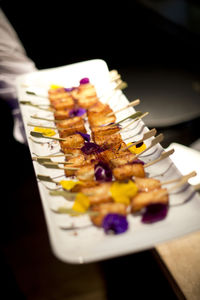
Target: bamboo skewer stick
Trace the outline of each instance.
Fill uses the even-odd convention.
[[[116,81],[120,79],[121,79],[121,75],[119,74],[117,70],[111,70],[109,73],[110,78],[111,82]]]
[[[178,182],[178,183],[173,186],[174,187],[169,188],[163,193],[160,195],[155,197],[156,200],[158,200],[164,196],[167,195],[175,190],[179,188],[188,182],[189,179],[197,175],[195,171],[194,171],[190,173],[186,175],[185,175],[180,178],[175,179],[174,182],[172,179],[171,183]],[[161,183],[161,185],[165,184],[167,183]]]
[[[145,133],[144,132],[143,138],[135,142],[131,143],[131,145],[127,146],[128,147],[122,149],[122,151],[124,151],[132,147],[133,146],[141,143],[145,140],[151,137],[155,136],[156,132],[157,132],[155,128],[153,129],[152,129],[149,131]],[[126,140],[125,138],[124,140]]]
[[[108,117],[120,112],[130,107],[133,107],[140,104],[140,99],[137,99],[133,101],[129,103],[129,104],[122,108],[115,111],[116,112],[111,112],[107,114]]]
[[[56,111],[52,108],[51,108],[49,104],[35,104],[30,101],[23,100],[19,102],[24,105],[29,105],[37,108],[41,110],[53,112]],[[44,108],[43,106],[48,106],[48,108]]]
[[[149,113],[147,112],[143,114],[141,114],[143,113],[138,111],[138,112],[135,113],[118,122],[111,125],[109,126],[114,127],[127,119],[131,118],[132,120],[134,117],[133,123],[132,121],[129,125],[128,123],[124,128],[120,129],[123,130],[130,126],[131,125],[136,121],[144,117]],[[65,130],[65,128],[60,128],[57,126],[51,126],[43,125],[33,124],[28,122],[27,124],[28,126],[37,127],[45,128],[50,129]],[[99,127],[101,127],[100,125]]]
[[[52,122],[56,122],[56,120],[55,119],[51,119],[42,117],[40,117],[34,115],[29,116],[34,119],[47,121]]]
[[[55,129],[53,130],[59,129],[55,126],[50,126],[37,124],[33,124],[28,122],[27,125],[32,127],[36,127],[50,129]]]
[[[106,115],[107,116],[111,116],[126,109],[130,107],[136,106],[136,105],[140,104],[140,99],[137,99],[133,101],[129,103],[129,104],[122,108],[114,112],[111,112]],[[29,116],[34,119],[35,119],[48,121],[58,123],[64,121],[62,120],[58,120],[41,117],[37,117],[39,116],[31,115],[33,116]]]
[[[183,185],[188,182],[189,179],[196,176],[198,174],[194,171],[186,175],[181,177],[179,182],[177,184],[170,188],[168,190],[169,193],[177,189]]]
[[[46,162],[48,161],[41,163],[43,166],[48,167],[58,167],[60,169],[59,165],[62,164],[66,165],[70,165],[71,164],[64,161],[55,162],[51,161]],[[78,168],[71,167],[73,168],[69,167],[69,169],[67,166],[67,169],[72,170],[70,169],[75,170]]]
[[[67,163],[66,161],[59,161],[55,162],[57,161],[52,161],[51,158],[45,157],[33,157],[33,159],[32,157],[33,161],[37,161],[39,163],[43,165],[48,165],[46,166],[50,165],[49,166],[53,165],[66,164],[66,165],[71,163]]]
[[[30,134],[31,136],[39,138],[45,138],[58,141],[65,141],[66,139],[65,138],[51,137],[44,135],[42,133],[34,131],[31,131]]]
[[[143,118],[149,114],[150,113],[146,112],[145,113],[141,115],[138,117],[137,117],[132,121],[124,127],[118,131],[112,134],[112,135],[116,135],[120,133],[124,130],[128,128],[130,126],[135,122]],[[109,126],[114,127],[115,127],[116,123],[113,124]]]
[[[152,140],[150,145],[144,150],[138,154],[135,154],[134,160],[135,159],[137,159],[140,155],[149,150],[157,144],[161,142],[162,141],[164,137],[162,133],[161,133]],[[118,159],[116,158],[112,158],[114,159],[110,159],[113,160]]]
[[[134,119],[134,121],[137,117],[141,117],[142,116],[142,112],[140,111],[136,111],[135,113],[130,115],[127,117],[126,117],[123,119],[115,123],[110,125],[112,127],[113,126],[114,128],[117,124],[118,125],[126,120],[130,119]],[[101,126],[102,125],[98,126],[101,127]]]
[[[148,163],[144,165],[144,167],[148,167],[164,159],[168,157],[172,154],[173,154],[175,150],[173,149],[170,150],[166,152],[163,152],[158,159],[155,159],[155,160]]]
[[[138,154],[135,155],[136,159],[137,158],[142,154],[143,154],[147,151],[149,150],[157,144],[163,141],[164,135],[161,133],[152,140],[150,145],[144,150]]]
[[[127,87],[127,83],[121,80],[119,80],[119,81],[115,87],[112,91],[112,92],[111,96],[109,93],[108,98],[105,102],[106,105],[110,100],[115,92],[118,90],[122,90],[126,88]],[[108,95],[102,94],[104,95],[100,95],[99,98],[103,98],[107,96]]]
[[[61,154],[52,155],[44,156],[35,156],[31,158],[36,161],[39,159],[45,159],[52,158],[65,157],[69,157],[67,156],[72,157],[75,155],[69,153],[67,154],[63,154],[65,153]]]
[[[38,179],[42,181],[43,181],[51,182],[56,184],[60,183],[56,181],[49,176],[40,174],[37,174],[37,179]]]
[[[34,119],[47,121],[56,123],[60,123],[64,121],[66,119],[62,120],[50,119],[48,118],[40,117],[33,115],[29,116]]]
[[[120,133],[124,130],[126,129],[135,122],[139,120],[148,115],[148,112],[147,112],[143,114],[138,117],[136,117],[133,121],[128,124],[123,128],[116,132],[112,134],[113,135],[111,136],[116,135]],[[109,139],[110,138],[106,139],[106,140],[103,145],[107,144],[106,143]],[[115,123],[109,126],[113,127],[115,127],[113,126],[117,123]],[[155,130],[154,128],[153,130]]]
[[[193,188],[197,191],[199,191],[200,189],[200,183],[198,184],[193,185]]]
[[[67,167],[60,167],[59,164],[63,164],[67,165],[67,162],[61,162],[63,163],[59,162],[60,163],[52,162],[45,162],[41,164],[43,165],[42,166],[49,168],[54,168],[62,170],[78,170],[81,168],[79,167],[69,167],[71,166]]]
[[[36,96],[43,98],[49,99],[47,98],[49,97],[41,94],[38,94],[32,91],[28,90],[26,90],[26,94]]]
[[[184,184],[191,178],[196,176],[198,174],[194,171],[190,172],[189,174],[181,176],[180,178],[169,180],[161,183],[163,184],[161,185],[165,185],[173,183],[178,182],[178,184],[174,186],[170,189],[171,191],[183,184]]]

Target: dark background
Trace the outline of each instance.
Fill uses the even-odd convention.
[[[165,274],[160,266],[160,262],[154,250],[147,251],[98,263],[80,266],[75,266],[62,263],[53,256],[48,239],[47,231],[29,151],[26,146],[15,141],[12,135],[13,121],[8,105],[0,101],[2,116],[0,120],[2,145],[1,149],[3,180],[2,178],[1,235],[0,261],[1,265],[1,290],[7,293],[7,299],[68,299],[72,300],[83,299],[147,299],[184,299],[178,288],[172,289],[176,284]],[[55,2],[31,1],[22,2],[9,0],[0,2],[3,9],[19,36],[29,56],[35,63],[38,69],[55,67],[95,58],[101,58],[107,62],[109,69],[117,69],[129,81],[128,70],[144,70],[145,68],[174,70],[174,68],[192,74],[198,79],[200,67],[199,53],[200,45],[198,24],[192,21],[184,25],[173,22],[157,13],[153,9],[143,5],[141,1],[104,2],[100,1],[92,2],[85,1],[79,2],[59,1]],[[165,146],[174,141],[189,145],[199,137],[199,118],[167,128],[156,128],[166,134]],[[197,5],[196,1],[187,1],[192,5]]]
[[[200,47],[199,35],[200,29],[198,22],[199,10],[198,1],[173,1],[176,2],[184,2],[188,3],[187,11],[189,16],[185,24],[175,23],[157,13],[151,8],[142,4],[143,1],[122,1],[124,2],[106,1],[83,1],[79,2],[71,1],[59,1],[55,2],[49,1],[8,1],[0,1],[3,8],[18,34],[29,56],[36,64],[39,69],[54,67],[94,58],[102,58],[107,62],[110,69],[115,68],[117,69],[123,66],[138,66],[142,67],[147,65],[176,66],[187,68],[199,72],[199,60],[198,55]],[[160,3],[168,1],[147,1],[145,2]]]

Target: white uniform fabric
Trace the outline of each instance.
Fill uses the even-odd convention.
[[[24,74],[30,72],[35,71],[36,69],[34,62],[28,57],[24,48],[17,34],[3,12],[0,7],[0,99],[7,101],[12,110],[14,121],[14,129],[13,134],[16,140],[20,142],[25,143],[26,142],[23,130],[23,126],[17,100],[17,95],[15,82],[18,75]]]

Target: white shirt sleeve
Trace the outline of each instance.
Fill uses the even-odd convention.
[[[15,98],[17,97],[16,93],[15,80],[18,75],[25,73],[31,72],[36,70],[35,64],[27,56],[24,48],[15,31],[3,12],[0,7],[0,97],[4,99],[11,98]]]
[[[34,62],[28,57],[24,48],[17,34],[3,12],[0,7],[0,99],[6,101],[10,107],[13,115],[14,123],[13,135],[16,140],[22,143],[26,143],[25,133],[18,104],[17,95],[16,84],[15,84],[17,76],[23,74],[37,70],[36,69]]]

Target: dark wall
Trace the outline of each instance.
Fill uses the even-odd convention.
[[[100,1],[93,1],[92,4],[86,1],[77,2],[61,1],[52,3],[47,1],[45,6],[43,2],[29,1],[23,3],[16,1],[1,1],[2,7],[16,30],[26,49],[28,54],[35,62],[39,69],[58,66],[94,58],[101,58],[106,60],[110,68],[118,68],[119,66],[134,65],[158,64],[163,65],[181,65],[198,70],[199,64],[198,59],[198,55],[200,48],[199,38],[185,29],[169,22],[136,1],[131,1],[115,2],[112,6],[108,0],[107,3]]]

